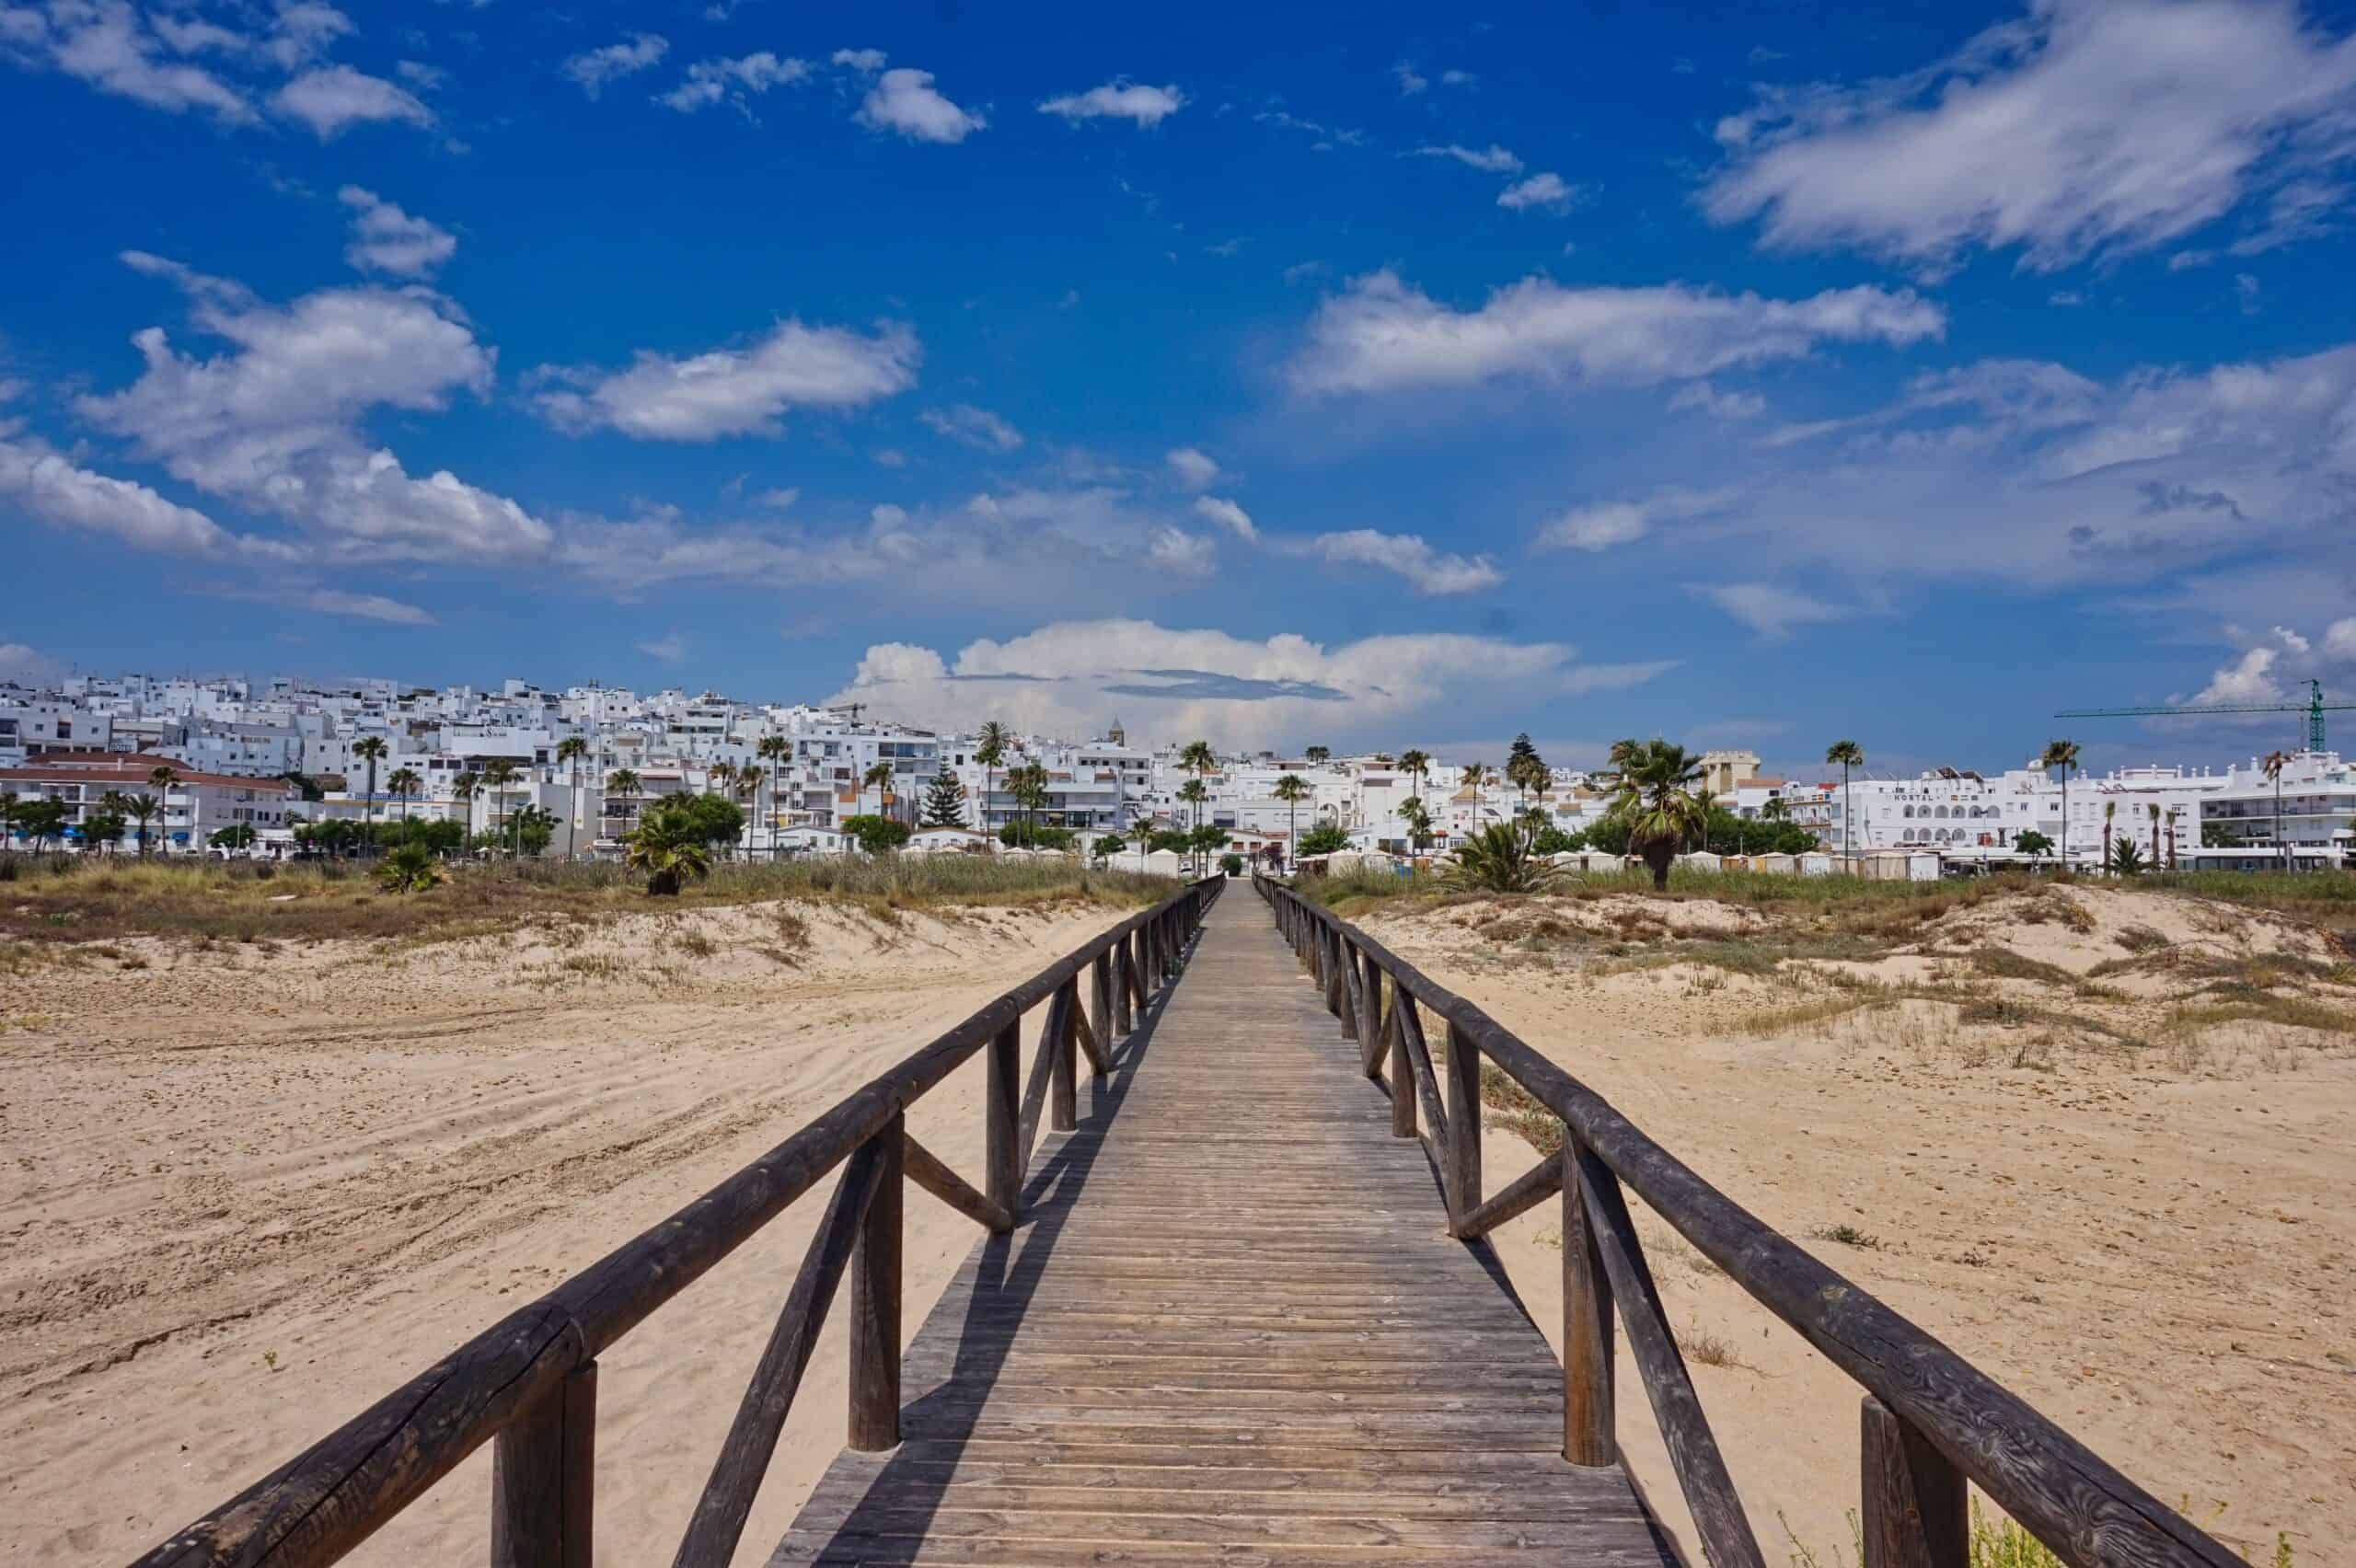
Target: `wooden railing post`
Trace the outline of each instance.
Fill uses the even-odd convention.
[[[1098,955],[1091,963],[1090,1020],[1099,1051],[1109,1058],[1114,1041],[1114,984],[1112,954],[1108,951]],[[1103,1077],[1101,1071],[1093,1076]]]
[[[1405,1032],[1405,1011],[1415,1006],[1410,995],[1394,981],[1392,1003],[1385,1021],[1390,1060],[1390,1084],[1392,1105],[1392,1130],[1394,1136],[1412,1138],[1417,1136],[1417,1091]]]
[[[1336,1014],[1342,1036],[1357,1042],[1360,1039],[1360,1011],[1362,985],[1357,947],[1345,939],[1336,936],[1339,961],[1336,966],[1340,1005]]]
[[[1574,1465],[1606,1468],[1617,1463],[1612,1294],[1593,1228],[1581,1195],[1580,1161],[1596,1159],[1574,1136],[1566,1136],[1560,1153],[1562,1179],[1560,1222],[1563,1274],[1564,1457]]]
[[[1380,1079],[1381,1067],[1384,975],[1371,954],[1361,952],[1360,957],[1361,989],[1358,1036],[1363,1072],[1369,1078]],[[1397,989],[1394,984],[1392,990],[1392,1006],[1396,1004]]]
[[[905,1115],[895,1115],[876,1137],[882,1142],[880,1182],[862,1218],[850,1264],[849,1447],[861,1451],[880,1451],[896,1447],[900,1441],[904,1137]]]
[[[1081,1006],[1077,975],[1058,993],[1063,1008],[1050,1010],[1050,1020],[1060,1020],[1059,1037],[1053,1044],[1049,1094],[1049,1125],[1053,1131],[1068,1132],[1077,1129],[1077,1019]]]
[[[1019,1061],[1020,1019],[1003,1027],[987,1047],[986,1118],[986,1195],[1020,1221],[1019,1199],[1023,1172],[1020,1163],[1019,1124],[1022,1090]]]
[[[494,1440],[491,1561],[494,1568],[591,1568],[593,1551],[595,1425],[597,1366],[594,1360],[575,1368],[533,1407],[498,1433]]]
[[[1133,1031],[1131,1002],[1131,976],[1127,940],[1124,939],[1114,943],[1108,954],[1113,989],[1114,1027],[1119,1035],[1125,1037]],[[1110,1041],[1108,1036],[1107,1046],[1109,1052]]]
[[[1459,1224],[1482,1203],[1482,1111],[1480,1090],[1480,1049],[1452,1020],[1448,1029],[1445,1063],[1448,1170],[1445,1183],[1449,1207],[1450,1235],[1460,1235]]]
[[[1867,1394],[1861,1405],[1862,1568],[1963,1568],[1968,1557],[1969,1509],[1964,1475],[1933,1447],[1922,1431]]]

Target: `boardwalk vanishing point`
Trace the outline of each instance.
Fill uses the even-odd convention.
[[[144,1566],[333,1562],[487,1441],[495,1445],[488,1556],[498,1568],[589,1568],[594,1553],[597,1355],[723,1257],[838,1167],[842,1172],[675,1557],[681,1568],[733,1563],[1673,1563],[1677,1551],[1619,1463],[1613,1364],[1624,1349],[1639,1374],[1692,1522],[1692,1555],[1722,1568],[1763,1568],[1763,1559],[1661,1308],[1624,1193],[1630,1191],[1861,1385],[1859,1504],[1864,1568],[1962,1568],[1970,1482],[2073,1565],[2234,1564],[2241,1561],[1967,1362],[1719,1193],[1569,1075],[1352,926],[1265,878],[1238,898],[1212,878],[1117,926],[991,1003],[675,1216],[499,1323],[142,1559]],[[849,1444],[767,1559],[742,1531],[821,1327],[845,1282],[850,1317]],[[909,1183],[974,1218],[986,1232],[923,1325],[904,1336],[900,1308],[901,1216]],[[986,1056],[987,1171],[976,1188],[906,1135],[903,1111],[976,1053]],[[1565,1285],[1559,1361],[1480,1237],[1545,1203],[1560,1205]],[[1564,1147],[1489,1193],[1480,1164],[1482,1064],[1502,1069],[1565,1122]],[[1028,1078],[1018,1070],[1022,1014],[1046,1008]]]

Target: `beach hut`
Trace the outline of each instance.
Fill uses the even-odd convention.
[[[1942,864],[1940,856],[1934,852],[1916,852],[1906,856],[1908,880],[1918,882],[1937,881],[1941,875]]]
[[[1760,873],[1788,875],[1796,873],[1799,869],[1796,857],[1784,853],[1770,852],[1752,858],[1752,869]]]
[[[1836,868],[1835,857],[1827,852],[1811,851],[1803,853],[1796,857],[1799,873],[1806,876],[1822,876],[1833,874]]]
[[[1676,860],[1678,865],[1691,871],[1717,872],[1725,869],[1723,858],[1714,852],[1700,851],[1679,856]]]
[[[1582,854],[1583,870],[1588,874],[1624,874],[1628,867],[1622,857],[1602,851],[1587,851]]]

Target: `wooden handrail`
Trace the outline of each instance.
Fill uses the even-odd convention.
[[[1476,1006],[1442,987],[1357,928],[1280,883],[1255,873],[1253,883],[1303,956],[1352,947],[1384,971],[1402,1003],[1409,997],[1447,1020],[1452,1047],[1461,1040],[1504,1071],[1565,1124],[1570,1138],[1743,1288],[1854,1379],[1912,1442],[1907,1463],[1920,1472],[1922,1456],[1934,1450],[2073,1568],[2149,1568],[2162,1564],[2230,1568],[2242,1561],[1946,1345],[1742,1208],[1655,1142],[1596,1092],[1532,1049]],[[1643,1306],[1626,1299],[1639,1268],[1634,1234],[1614,1223],[1598,1181],[1579,1181],[1582,1228],[1598,1245],[1624,1319]],[[1450,1126],[1434,1155],[1459,1147],[1467,1128]],[[1479,1206],[1459,1212],[1450,1188],[1452,1226],[1481,1216]],[[1650,1366],[1646,1379],[1657,1405],[1674,1389],[1656,1389]],[[1727,1534],[1732,1562],[1753,1561]],[[1680,1470],[1686,1490],[1710,1479]],[[1643,1357],[1643,1337],[1630,1321],[1631,1343]],[[1589,1347],[1581,1364],[1610,1366]],[[1715,1520],[1705,1522],[1704,1539],[1716,1546]]]
[[[594,1418],[594,1380],[574,1377],[619,1338],[740,1246],[857,1150],[872,1149],[878,1170],[900,1180],[904,1111],[985,1046],[991,1048],[991,1081],[986,1109],[992,1159],[987,1196],[976,1207],[989,1220],[1020,1218],[1013,1043],[1022,1015],[1043,1000],[1075,1005],[1077,975],[1102,959],[1124,953],[1139,1015],[1167,969],[1136,973],[1148,944],[1168,964],[1218,896],[1224,878],[1199,881],[1103,932],[994,999],[677,1212],[470,1340],[304,1452],[137,1559],[138,1568],[208,1568],[270,1563],[312,1568],[343,1556],[490,1439],[530,1421],[539,1440],[517,1451],[537,1521],[582,1513],[560,1543],[566,1561],[587,1547],[585,1489],[577,1487],[551,1508],[544,1497],[559,1477],[586,1468],[589,1434],[572,1429]],[[866,1288],[897,1287],[897,1262],[880,1259]],[[518,1540],[514,1554],[540,1562],[540,1541]],[[1070,1030],[1049,1030],[1070,1050]]]

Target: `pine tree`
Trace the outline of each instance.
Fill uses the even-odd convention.
[[[944,767],[928,784],[922,805],[921,824],[927,828],[964,826],[965,806],[963,790],[953,774]]]

